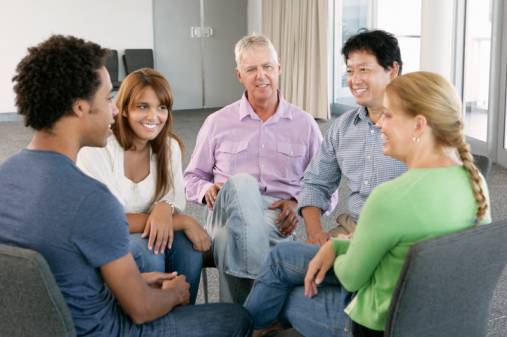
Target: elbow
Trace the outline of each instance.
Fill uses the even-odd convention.
[[[146,311],[140,310],[131,310],[131,311],[127,313],[130,318],[132,321],[134,323],[138,325],[146,323],[150,321],[149,317],[146,315]]]
[[[137,325],[140,325],[145,323],[148,321],[143,317],[135,315],[131,315],[130,317],[133,323]]]
[[[354,293],[358,291],[361,287],[354,286],[353,284],[349,283],[341,283],[344,289],[351,293]]]
[[[341,275],[338,278],[343,288],[349,292],[356,292],[359,290],[363,287],[363,283],[362,282],[358,282],[358,280],[351,278],[353,277],[348,277],[348,275]]]
[[[137,301],[136,303],[132,303],[128,307],[124,307],[122,308],[127,315],[132,321],[133,323],[138,324],[143,324],[148,322],[152,320],[153,319],[150,315],[150,308],[143,302],[145,301]]]

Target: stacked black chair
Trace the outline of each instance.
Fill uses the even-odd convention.
[[[486,180],[487,180],[489,174],[491,170],[492,164],[490,159],[486,156],[475,154],[473,154],[475,164]]]
[[[105,65],[109,73],[113,87],[115,91],[120,87],[121,83],[119,80],[119,67],[118,54],[117,50],[110,50],[110,52],[109,56],[106,60],[106,64]]]
[[[127,75],[136,70],[142,68],[154,68],[154,64],[153,51],[152,49],[126,49],[123,58],[125,69]]]

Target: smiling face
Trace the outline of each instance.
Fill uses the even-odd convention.
[[[151,86],[146,86],[142,91],[135,101],[133,108],[123,112],[123,116],[127,118],[129,125],[133,132],[135,138],[133,142],[140,144],[144,144],[156,138],[164,127],[167,121],[169,113],[168,107],[162,103]]]
[[[256,46],[244,52],[240,58],[241,62],[237,70],[237,77],[244,87],[247,93],[248,99],[252,105],[263,104],[264,102],[273,101],[276,105],[277,99],[278,81],[280,73],[280,66],[269,49],[265,47]]]
[[[376,125],[381,129],[383,142],[383,153],[401,161],[406,162],[414,143],[414,137],[417,127],[417,123],[416,118],[409,115],[402,110],[398,101],[398,98],[393,95],[385,95],[384,98],[383,103],[385,107],[384,112]]]
[[[348,76],[347,81],[349,88],[357,103],[371,109],[377,109],[382,108],[384,94],[385,88],[389,82],[397,76],[398,69],[394,66],[386,70],[378,62],[374,55],[365,51],[354,51],[349,54],[347,61],[347,72]]]

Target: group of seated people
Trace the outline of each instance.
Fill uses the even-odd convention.
[[[286,101],[277,86],[282,69],[275,49],[267,37],[253,34],[243,37],[235,46],[236,76],[246,90],[240,99],[207,117],[199,132],[189,165],[182,171],[183,144],[174,131],[172,110],[174,100],[169,83],[157,70],[142,68],[126,76],[113,101],[111,82],[104,63],[109,51],[90,41],[58,34],[30,49],[17,67],[14,79],[17,109],[34,132],[29,146],[0,164],[0,242],[40,251],[49,264],[72,315],[78,336],[269,336],[278,327],[291,326],[305,336],[349,336],[350,324],[353,336],[382,336],[393,291],[411,244],[491,221],[487,185],[474,163],[464,135],[460,100],[453,86],[441,76],[427,71],[403,74],[399,43],[392,34],[379,30],[359,32],[347,40],[342,50],[347,66],[348,87],[359,106],[337,117],[324,138],[311,115]],[[195,304],[204,254],[210,250],[219,271],[219,303]],[[331,212],[337,203],[337,189],[343,177],[347,185],[348,203],[335,228],[325,232],[321,220],[322,214]],[[205,226],[184,213],[186,200],[207,206]],[[302,217],[306,231],[306,242],[296,241],[294,232]]]

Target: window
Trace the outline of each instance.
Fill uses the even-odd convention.
[[[376,28],[385,30],[394,34],[398,39],[404,64],[403,73],[419,70],[420,64],[421,0],[334,0],[334,34],[333,67],[334,71],[333,82],[333,113],[344,111],[343,105],[347,108],[356,104],[351,95],[347,86],[346,66],[341,53],[341,48],[346,40],[363,28]]]
[[[413,72],[420,69],[420,46],[421,24],[421,0],[377,0],[377,28],[393,33],[398,38],[403,64],[403,73]]]
[[[488,127],[488,111],[490,68],[491,40],[492,24],[492,2],[480,0],[468,0],[466,10],[465,42],[464,69],[464,91],[463,96],[465,124],[465,131],[466,135],[483,141],[487,141]]]
[[[362,28],[369,27],[369,0],[343,0],[340,7],[340,1],[335,1],[334,46],[334,50],[333,54],[334,64],[333,68],[334,70],[334,97],[333,102],[342,104],[355,105],[354,100],[351,96],[347,84],[346,66],[342,55],[341,54],[341,49],[345,41],[351,36],[355,34]]]

